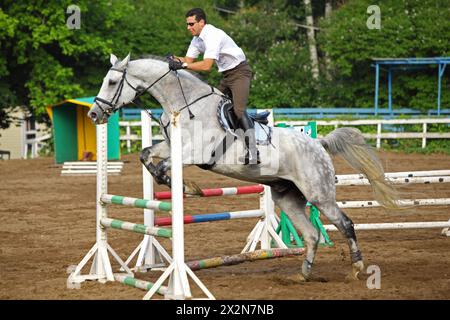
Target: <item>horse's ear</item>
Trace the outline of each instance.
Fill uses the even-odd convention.
[[[130,59],[130,52],[117,66],[118,69],[125,68],[127,65]]]
[[[118,60],[118,59],[115,55],[111,53],[110,58],[111,65],[114,66],[115,64]]]

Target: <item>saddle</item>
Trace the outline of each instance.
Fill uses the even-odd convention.
[[[236,137],[237,137],[234,131],[240,128],[238,124],[237,118],[233,110],[233,104],[231,99],[224,97],[218,104],[217,112],[218,120],[222,128],[227,132]],[[265,111],[260,113],[254,114],[248,114],[249,118],[254,122],[256,141],[257,145],[266,145],[270,144],[272,133],[272,128],[268,126],[268,117],[271,113],[269,111]]]

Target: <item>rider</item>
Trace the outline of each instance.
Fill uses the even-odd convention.
[[[175,57],[168,63],[171,70],[188,69],[195,71],[210,71],[215,61],[219,71],[223,76],[218,88],[222,92],[230,96],[233,100],[234,106],[233,110],[238,120],[240,127],[246,132],[244,142],[245,140],[246,153],[244,159],[244,164],[250,164],[260,163],[259,153],[256,147],[256,140],[254,132],[254,125],[245,111],[246,110],[252,76],[252,71],[246,60],[246,57],[243,51],[224,31],[206,23],[206,13],[200,8],[194,8],[185,13],[187,28],[193,36],[185,57]],[[201,54],[203,54],[203,60],[199,61],[194,60]]]

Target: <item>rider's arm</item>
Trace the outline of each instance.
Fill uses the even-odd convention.
[[[174,58],[179,59],[181,62],[192,63],[196,60],[195,59],[190,57],[182,57],[174,56]]]
[[[187,63],[186,69],[192,70],[195,71],[210,71],[214,63],[214,59],[209,59],[207,58],[201,61],[193,62],[193,58],[191,62],[187,61],[188,60],[182,61]]]

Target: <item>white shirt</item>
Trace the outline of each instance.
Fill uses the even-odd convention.
[[[194,36],[188,49],[186,56],[192,58],[197,58],[201,53],[204,59],[214,59],[217,65],[219,73],[234,68],[242,62],[246,60],[246,57],[242,49],[238,47],[231,37],[226,34],[223,30],[217,28],[207,23],[203,28],[199,36]]]

